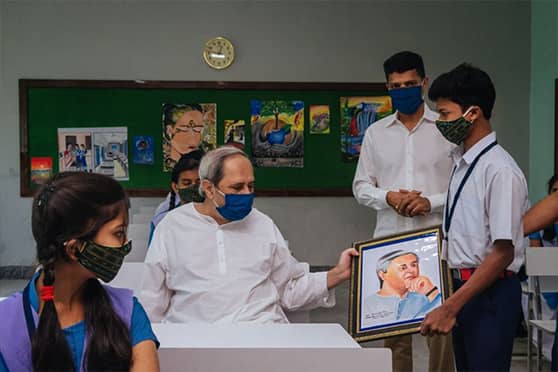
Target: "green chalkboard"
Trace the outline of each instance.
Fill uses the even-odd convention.
[[[54,172],[58,171],[58,147],[57,128],[106,127],[128,127],[128,144],[135,135],[154,136],[155,165],[134,164],[131,159],[133,150],[129,147],[129,180],[121,182],[131,196],[163,196],[168,190],[170,174],[163,172],[162,159],[162,103],[217,103],[217,145],[224,143],[223,125],[225,119],[240,119],[246,122],[246,151],[250,156],[250,100],[298,100],[304,102],[304,168],[255,168],[256,190],[259,195],[284,195],[307,196],[349,195],[356,162],[348,162],[342,158],[340,135],[340,97],[357,97],[386,96],[384,83],[331,83],[225,82],[116,81],[58,80],[37,80],[21,79],[19,83],[20,94],[21,174],[21,196],[29,196],[33,194],[34,187],[30,181],[30,160],[34,157],[53,157]],[[310,135],[309,130],[309,105],[329,105],[331,134]]]

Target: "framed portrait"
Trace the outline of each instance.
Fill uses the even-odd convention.
[[[441,259],[442,231],[440,226],[429,228],[371,240],[353,243],[353,247],[359,252],[359,256],[353,259],[350,288],[349,321],[349,331],[353,338],[359,342],[418,332],[420,324],[428,312],[440,306],[450,294],[448,267]]]

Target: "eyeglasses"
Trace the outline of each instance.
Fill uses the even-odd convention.
[[[186,125],[186,128],[184,129],[179,127],[175,127],[175,131],[178,132],[187,132],[192,131],[196,133],[201,133],[204,127],[203,125],[196,125],[195,122],[191,121]]]

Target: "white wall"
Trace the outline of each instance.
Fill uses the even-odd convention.
[[[411,49],[423,54],[429,75],[435,76],[466,60],[481,66],[492,75],[498,94],[494,122],[501,143],[511,151],[526,172],[529,161],[528,142],[530,19],[530,2],[370,1],[293,2],[284,0],[271,2],[148,2],[144,1],[124,2],[33,1],[0,3],[0,67],[1,71],[0,104],[0,265],[30,264],[34,256],[34,246],[30,232],[30,200],[19,198],[19,166],[17,80],[21,78],[43,78],[244,81],[383,81],[382,63],[385,58],[401,49]],[[316,265],[333,264],[339,251],[352,241],[367,238],[373,229],[374,213],[357,205],[351,198],[317,198],[258,198],[257,206],[276,220],[297,257]],[[216,35],[228,36],[236,45],[237,59],[230,69],[219,72],[209,69],[202,61],[201,53],[205,40]],[[134,206],[146,202],[142,199],[134,199]]]

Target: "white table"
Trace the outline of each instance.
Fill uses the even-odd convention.
[[[218,372],[261,372],[301,371],[310,372],[334,372],[360,370],[391,371],[391,350],[382,348],[372,349],[362,349],[339,324],[223,324],[168,324],[153,324],[153,329],[161,344],[159,351],[161,371]]]
[[[359,344],[353,340],[349,334],[338,324],[255,324],[251,323],[247,324],[238,323],[232,324],[182,324],[161,323],[151,325],[161,344],[161,348],[280,348],[284,347],[293,348],[360,348]]]

